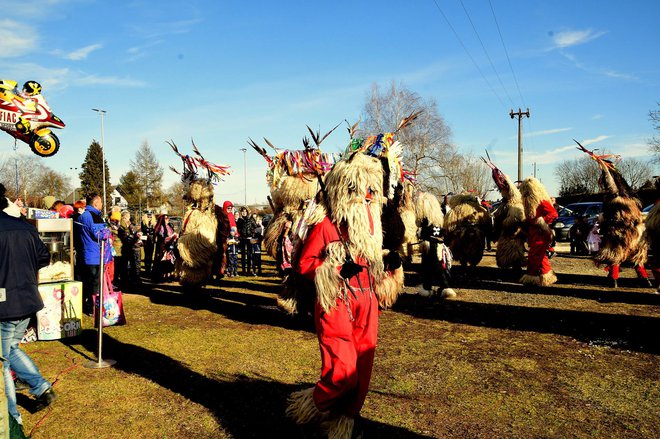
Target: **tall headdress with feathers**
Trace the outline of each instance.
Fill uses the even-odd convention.
[[[190,185],[194,180],[202,178],[197,174],[204,168],[207,172],[207,182],[212,183],[219,182],[223,177],[231,173],[229,166],[215,164],[205,159],[196,146],[192,139],[192,150],[197,157],[181,154],[176,144],[172,141],[167,142],[176,154],[181,158],[183,165],[183,171],[179,172],[175,168],[170,166],[171,170],[181,176],[181,179],[184,184]]]

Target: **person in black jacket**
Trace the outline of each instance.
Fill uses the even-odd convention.
[[[241,253],[241,259],[242,271],[245,276],[251,274],[252,266],[252,249],[250,241],[254,236],[256,225],[255,219],[251,217],[248,208],[244,206],[240,208],[240,216],[236,221],[236,223],[240,240],[239,245]]]
[[[32,315],[44,307],[37,285],[37,273],[39,269],[48,265],[50,261],[50,255],[47,248],[40,238],[35,227],[22,220],[10,216],[3,211],[8,205],[8,200],[5,196],[5,187],[0,183],[0,317],[4,381],[9,413],[22,425],[22,419],[16,404],[16,393],[11,370],[23,381],[29,384],[31,394],[35,395],[39,408],[44,408],[54,401],[56,397],[51,385],[41,374],[39,370],[26,353],[20,349],[19,345]]]

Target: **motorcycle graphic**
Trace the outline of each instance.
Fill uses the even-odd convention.
[[[26,143],[35,154],[42,157],[50,157],[58,152],[60,145],[60,140],[49,128],[64,128],[65,124],[60,118],[54,115],[41,92],[41,85],[34,81],[28,81],[23,85],[23,89],[19,91],[16,81],[0,79],[0,129],[13,137]]]

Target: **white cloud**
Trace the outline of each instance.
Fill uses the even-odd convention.
[[[602,114],[594,114],[596,115],[592,116],[591,120],[599,120],[604,118],[605,116]]]
[[[102,48],[102,44],[93,44],[81,48],[67,54],[64,58],[71,60],[76,61],[84,59],[92,52],[101,48]]]
[[[554,134],[569,131],[573,129],[571,128],[555,128],[557,129],[552,129],[539,131],[529,132],[524,134],[525,139],[526,138],[531,137],[535,137]],[[517,135],[509,138],[510,139],[517,139]]]
[[[603,31],[596,32],[590,29],[585,30],[576,30],[564,31],[553,34],[552,37],[554,48],[559,48],[561,49],[590,42],[607,33]]]
[[[0,20],[0,58],[18,57],[29,53],[34,50],[37,44],[38,38],[36,30],[30,26],[8,19]]]

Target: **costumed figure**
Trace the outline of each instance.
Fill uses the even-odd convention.
[[[502,202],[492,214],[494,227],[493,238],[497,242],[496,255],[497,266],[501,268],[508,268],[521,269],[525,262],[525,213],[520,191],[512,182],[509,177],[493,164],[487,152],[488,160],[481,158],[492,169],[492,177],[502,197]]]
[[[314,284],[316,291],[314,320],[320,346],[322,363],[321,377],[314,387],[291,394],[286,412],[297,424],[320,423],[330,438],[351,438],[361,409],[368,391],[376,346],[379,306],[389,306],[395,298],[387,295],[393,290],[383,284],[392,282],[392,276],[383,261],[383,238],[381,220],[383,192],[383,167],[378,159],[355,151],[338,162],[326,176],[324,194],[310,219],[310,224],[315,224],[305,240],[295,269]]]
[[[647,241],[651,251],[651,256],[649,260],[653,275],[658,286],[656,293],[660,293],[660,202],[656,202],[655,204],[648,214],[645,219],[646,235]],[[660,194],[660,178],[656,178],[656,193]]]
[[[434,195],[428,192],[420,192],[417,197],[416,208],[416,215],[420,232],[419,237],[419,244],[421,255],[421,266],[422,288],[418,293],[425,297],[432,296],[433,284],[439,284],[440,297],[445,298],[456,297],[456,292],[449,286],[450,272],[452,260],[452,254],[448,247],[442,242],[443,234],[443,215],[440,203]]]
[[[603,208],[603,218],[600,224],[600,233],[602,237],[599,249],[594,259],[597,265],[605,265],[612,288],[618,288],[619,269],[621,264],[628,261],[632,263],[644,286],[652,286],[644,265],[647,259],[647,242],[644,238],[645,225],[641,210],[641,202],[633,196],[633,191],[616,167],[615,162],[619,160],[619,156],[610,154],[604,155],[597,155],[585,148],[576,141],[579,150],[585,152],[598,163],[601,173],[598,181],[601,189],[605,194]]]
[[[221,176],[229,173],[228,167],[214,164],[204,159],[193,142],[193,150],[197,157],[180,154],[174,142],[168,142],[177,155],[183,160],[183,173],[180,173],[185,190],[184,199],[186,203],[186,211],[177,244],[178,256],[176,260],[175,271],[182,285],[197,288],[203,286],[211,276],[213,266],[223,266],[222,261],[226,254],[227,238],[229,234],[229,222],[226,212],[214,203],[214,194],[213,183],[219,181]],[[207,171],[207,176],[203,177],[198,175],[198,166]]]
[[[308,281],[289,269],[297,263],[295,259],[299,253],[300,247],[307,234],[308,229],[309,215],[314,211],[316,204],[314,200],[320,190],[320,183],[338,159],[338,155],[323,153],[320,149],[320,143],[334,131],[335,127],[322,137],[315,137],[316,147],[312,145],[307,137],[303,138],[304,150],[278,150],[264,137],[265,142],[275,151],[275,156],[269,156],[266,150],[250,139],[249,144],[268,162],[267,179],[271,195],[269,199],[274,216],[264,231],[263,242],[264,250],[275,259],[280,272],[283,276],[283,286],[278,295],[277,302],[279,308],[292,315],[301,314],[313,314],[314,303],[308,292],[312,287]]]
[[[556,211],[544,186],[535,178],[529,177],[523,181],[520,187],[526,217],[528,244],[528,258],[527,271],[519,281],[525,285],[547,286],[555,283],[557,279],[552,269],[547,255],[547,251],[553,239],[553,233],[549,226],[558,216]]]
[[[390,274],[383,283],[381,294],[382,298],[390,298],[381,300],[381,306],[390,307],[404,288],[404,271],[402,265],[402,256],[409,258],[408,248],[416,239],[416,225],[414,221],[414,214],[409,211],[414,208],[412,201],[412,185],[415,180],[414,175],[403,168],[402,159],[404,145],[395,139],[399,132],[412,124],[421,112],[417,111],[402,119],[394,132],[381,133],[363,138],[355,136],[358,122],[348,129],[351,139],[344,153],[345,156],[356,152],[360,152],[379,159],[381,163],[383,175],[382,186],[382,192],[385,203],[382,210],[381,220],[383,236],[382,243],[384,260]],[[319,135],[312,134],[316,142]]]
[[[460,194],[452,196],[449,200],[450,209],[445,216],[444,220],[445,234],[445,242],[449,247],[453,255],[454,260],[460,261],[463,266],[477,266],[483,257],[485,246],[485,236],[490,233],[492,226],[492,221],[488,212],[473,194]]]

